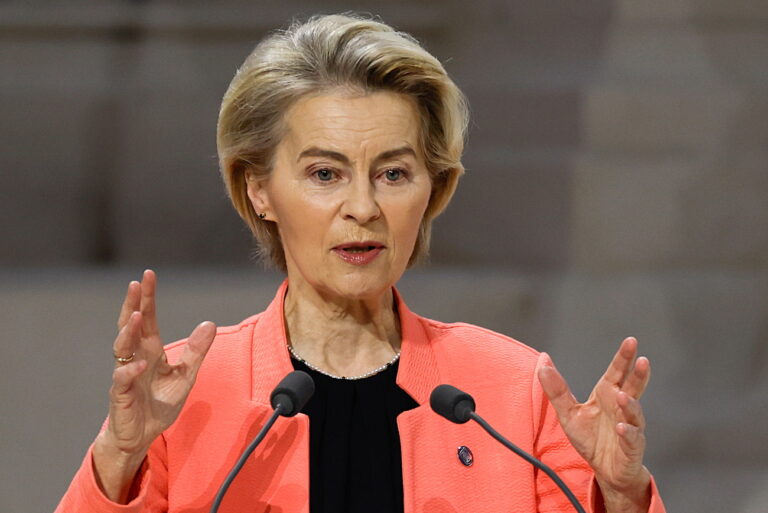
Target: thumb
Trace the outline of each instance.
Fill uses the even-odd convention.
[[[203,360],[212,344],[216,334],[216,325],[211,322],[207,321],[198,325],[191,333],[187,340],[186,346],[180,358],[180,362],[192,376],[196,376],[198,370]]]
[[[564,419],[568,418],[573,407],[577,405],[578,403],[565,380],[548,357],[549,356],[545,355],[547,362],[538,369],[538,377],[541,384],[542,388],[556,412],[562,423]]]

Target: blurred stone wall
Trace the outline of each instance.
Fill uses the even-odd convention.
[[[348,2],[146,1],[40,1],[32,3],[0,0],[0,201],[0,320],[3,326],[0,383],[4,403],[0,451],[0,510],[45,511],[53,508],[103,418],[113,320],[124,285],[144,267],[160,267],[167,339],[182,337],[202,317],[228,324],[263,308],[280,278],[253,265],[249,235],[228,204],[216,167],[215,124],[220,98],[239,64],[262,35],[296,17],[349,10],[377,13],[390,24],[414,34],[441,60],[469,97],[473,118],[465,161],[468,171],[449,210],[436,222],[431,265],[408,274],[401,286],[414,310],[440,319],[470,321],[507,333],[551,354],[580,396],[585,396],[622,337],[635,334],[653,363],[654,377],[645,401],[649,422],[648,460],[671,511],[768,513],[768,227],[768,3],[759,0],[537,1]]]

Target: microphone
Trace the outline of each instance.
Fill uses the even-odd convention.
[[[244,465],[250,455],[264,438],[269,430],[275,422],[278,416],[293,417],[302,409],[314,392],[315,388],[312,378],[306,373],[302,371],[293,371],[284,377],[270,395],[270,403],[274,410],[270,417],[254,439],[245,450],[222,484],[213,502],[210,513],[217,512],[225,494],[234,479]]]
[[[302,371],[293,371],[284,377],[270,395],[270,401],[271,405],[275,411],[281,410],[280,415],[291,417],[300,412],[314,392],[315,388],[312,378],[306,373]]]
[[[452,422],[459,424],[465,423],[471,419],[477,422],[482,428],[503,445],[548,475],[567,497],[578,513],[586,513],[573,493],[555,472],[548,466],[533,456],[521,449],[505,438],[494,429],[481,417],[475,411],[475,401],[470,395],[451,385],[444,384],[436,387],[430,395],[430,405],[435,412]]]
[[[430,405],[435,412],[454,423],[461,424],[465,423],[470,420],[470,415],[475,409],[475,403],[473,398],[468,394],[450,385],[444,384],[436,387],[431,394],[430,399]]]

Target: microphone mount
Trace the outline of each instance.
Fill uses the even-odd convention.
[[[308,374],[302,371],[293,371],[284,377],[271,394],[270,402],[274,410],[272,414],[254,439],[245,450],[222,484],[211,506],[210,513],[216,513],[219,508],[225,494],[234,479],[255,449],[262,441],[279,416],[291,417],[299,413],[314,392],[314,382]]]
[[[520,448],[504,437],[479,415],[475,411],[475,401],[470,395],[453,386],[444,384],[436,387],[430,395],[430,405],[435,412],[452,422],[462,424],[472,420],[476,422],[489,434],[503,445],[525,460],[541,470],[550,477],[566,496],[578,513],[585,513],[585,511],[573,493],[556,473],[544,463]]]

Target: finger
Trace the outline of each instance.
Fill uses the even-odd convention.
[[[143,318],[143,334],[148,337],[159,334],[156,313],[156,274],[151,270],[148,269],[144,271],[141,283],[141,301],[140,308]]]
[[[560,420],[561,424],[565,424],[570,417],[573,409],[578,403],[571,391],[566,381],[552,363],[542,366],[539,370],[538,377],[544,391],[555,410]]]
[[[188,376],[194,379],[202,362],[211,346],[216,334],[216,324],[206,321],[197,326],[192,332],[187,340],[186,346],[179,360],[179,364],[183,366]]]
[[[113,371],[112,384],[110,394],[113,402],[120,402],[121,396],[128,392],[136,380],[144,371],[147,367],[147,360],[139,360],[123,365],[119,366]]]
[[[117,324],[118,331],[122,329],[128,321],[131,313],[138,310],[140,306],[140,291],[141,287],[138,281],[131,281],[128,286],[118,319]]]
[[[636,361],[633,370],[622,386],[622,390],[635,399],[640,399],[646,388],[649,382],[651,373],[650,363],[647,357],[639,357]]]
[[[133,312],[129,317],[125,325],[120,331],[113,344],[113,356],[125,358],[129,358],[138,351],[140,344],[141,316],[141,312]],[[125,366],[116,360],[115,367]]]
[[[610,383],[620,387],[625,380],[633,365],[637,350],[637,340],[630,336],[624,340],[617,351],[602,378]]]
[[[619,445],[624,453],[629,459],[642,461],[642,457],[645,446],[645,437],[642,431],[638,427],[625,423],[617,423],[616,428],[616,432],[619,438]]]
[[[643,432],[645,428],[645,420],[640,401],[631,397],[625,392],[621,391],[617,396],[617,402],[621,409],[625,422],[639,428]]]

